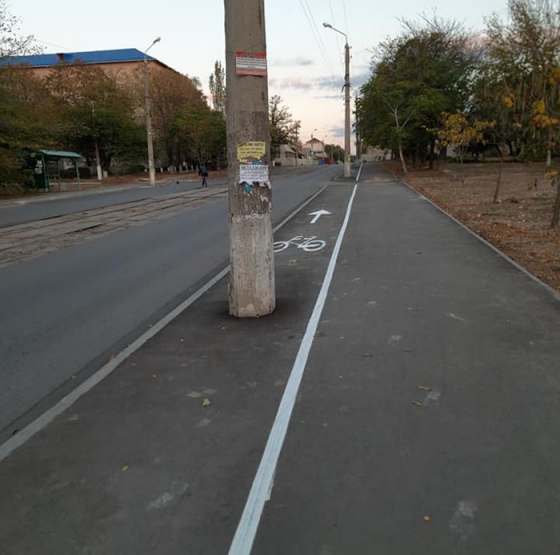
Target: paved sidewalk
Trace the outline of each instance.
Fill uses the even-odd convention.
[[[364,167],[333,278],[300,387],[269,500],[264,509],[252,551],[253,555],[447,555],[552,554],[560,551],[559,446],[560,428],[560,303],[555,296],[412,191],[369,164]],[[325,241],[325,248],[309,252],[293,243],[276,255],[278,308],[272,316],[253,321],[238,321],[227,316],[227,282],[220,282],[53,423],[0,463],[0,544],[7,555],[114,554],[226,554],[230,548],[282,396],[325,276],[354,185],[345,181],[334,183],[277,233],[277,240],[288,241],[302,235]],[[309,212],[329,210],[313,225]]]

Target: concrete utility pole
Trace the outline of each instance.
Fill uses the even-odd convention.
[[[345,37],[345,76],[344,80],[345,96],[345,140],[344,177],[351,177],[350,158],[350,97],[350,49],[348,42],[347,35],[341,31],[335,28],[330,23],[323,23],[324,28],[329,28]]]
[[[356,93],[355,100],[356,117],[355,124],[356,148],[356,159],[358,163],[360,163],[362,154],[361,149],[361,133],[359,117],[360,110],[359,109],[359,99]]]
[[[231,315],[238,317],[258,317],[272,313],[276,307],[272,224],[271,220],[272,196],[269,173],[270,155],[268,89],[266,55],[264,0],[224,0],[225,12],[227,101],[227,120],[229,203],[230,260],[229,310]]]
[[[151,119],[151,111],[149,89],[149,76],[147,54],[149,49],[162,39],[158,36],[146,50],[144,53],[144,84],[145,106],[145,116],[147,132],[148,160],[150,185],[155,185],[155,171],[154,160],[153,139],[153,135]]]

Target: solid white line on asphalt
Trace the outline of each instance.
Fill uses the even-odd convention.
[[[363,161],[362,164],[361,164],[356,178],[356,182],[360,182],[359,181],[363,167]]]
[[[335,269],[337,260],[348,223],[357,188],[356,183],[349,201],[344,221],[337,239],[321,289],[295,361],[281,401],[258,469],[251,488],[245,507],[229,551],[229,555],[250,555],[265,503],[270,499],[274,478],[279,457],[287,431],[305,368]]]
[[[21,431],[0,446],[0,461],[1,461],[51,422],[55,418],[71,406],[81,397],[88,392],[116,369],[124,361],[197,300],[220,280],[227,275],[229,268],[225,268],[181,304],[159,321],[89,378],[82,383],[66,396]]]
[[[0,462],[45,427],[54,419],[70,407],[81,397],[88,392],[110,374],[123,362],[177,317],[228,274],[230,267],[226,267],[177,307],[159,321],[127,347],[52,407],[0,446]],[[328,186],[325,185],[277,225],[274,229],[275,232],[282,227],[323,191]]]
[[[273,228],[273,232],[275,232],[283,226],[302,210],[304,208],[318,196],[327,188],[328,184],[325,185],[308,199],[293,212],[289,215],[276,226]]]

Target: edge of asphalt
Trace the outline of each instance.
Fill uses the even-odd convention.
[[[546,289],[556,300],[560,302],[560,293],[554,289],[506,254],[480,235],[464,224],[448,212],[410,185],[404,180],[400,180],[393,175],[395,177],[395,181],[401,182],[420,197],[446,216],[493,251],[502,257],[528,277]]]
[[[64,412],[98,384],[117,369],[122,363],[193,304],[208,291],[223,279],[229,272],[229,264],[207,279],[204,279],[204,284],[199,287],[185,300],[165,315],[100,368],[96,370],[49,408],[26,424],[14,435],[0,444],[0,462],[6,458],[44,428],[58,416]],[[284,226],[328,187],[327,183],[308,198],[293,211],[284,218],[273,228],[273,233]],[[27,412],[33,412],[32,408]],[[25,414],[19,418],[25,418]]]

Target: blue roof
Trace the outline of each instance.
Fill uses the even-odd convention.
[[[72,63],[80,61],[86,64],[120,63],[125,62],[136,62],[144,60],[144,53],[134,48],[125,49],[107,50],[83,52],[44,54],[23,56],[17,56],[0,59],[0,66],[9,64],[14,65],[24,64],[35,68],[44,67],[48,67],[65,63]],[[155,60],[151,56],[147,55],[147,60]]]

